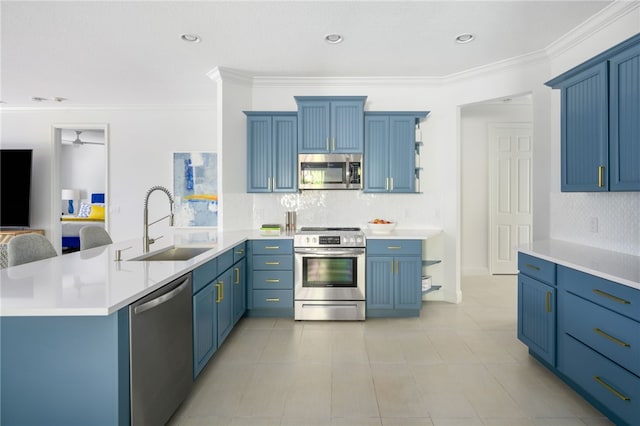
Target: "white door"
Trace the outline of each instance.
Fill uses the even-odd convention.
[[[489,124],[489,145],[490,209],[489,266],[491,274],[517,274],[517,246],[530,242],[532,233],[531,188],[532,160],[532,127],[530,123],[516,124]]]

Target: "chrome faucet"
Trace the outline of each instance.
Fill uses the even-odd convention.
[[[169,225],[173,227],[174,216],[173,211],[174,201],[172,196],[169,190],[162,186],[154,186],[147,191],[145,198],[144,205],[143,238],[143,244],[145,253],[149,251],[150,244],[152,244],[158,239],[162,237],[162,236],[155,239],[153,238],[149,238],[148,230],[150,225],[154,224],[166,218],[169,218]],[[168,196],[170,203],[170,214],[162,217],[158,219],[153,222],[149,223],[148,218],[148,203],[150,194],[158,189],[163,192]]]

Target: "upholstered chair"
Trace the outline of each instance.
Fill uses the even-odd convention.
[[[7,255],[9,267],[57,256],[57,252],[47,238],[40,234],[32,233],[27,234],[21,234],[14,237],[7,243]]]
[[[79,233],[80,239],[80,249],[83,250],[102,246],[110,244],[113,242],[106,230],[102,228],[97,226],[93,226],[89,225],[81,228]]]

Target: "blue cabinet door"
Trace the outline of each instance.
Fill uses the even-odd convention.
[[[395,310],[419,310],[422,304],[421,283],[421,270],[422,262],[420,257],[398,257],[394,258],[395,266],[394,305]]]
[[[615,56],[609,61],[610,79],[609,85],[610,117],[609,124],[610,138],[609,142],[610,180],[610,191],[640,191],[640,45],[637,45]]]
[[[273,133],[272,138],[273,144],[272,151],[273,155],[272,174],[273,178],[272,187],[273,192],[296,192],[298,187],[297,180],[297,118],[294,114],[290,116],[274,116],[272,121]]]
[[[551,365],[555,367],[556,353],[556,289],[548,285],[519,273],[518,280],[518,338],[529,347],[529,349]]]
[[[363,140],[364,122],[363,101],[339,100],[335,100],[330,102],[330,134],[331,136],[330,151],[336,153],[362,153],[364,144]]]
[[[234,265],[233,270],[233,320],[234,324],[243,316],[246,310],[246,259],[244,258]]]
[[[271,138],[272,140],[272,120],[270,116],[265,115],[263,116],[248,116],[247,121],[247,192],[271,192],[270,182],[272,171],[272,158],[273,152]]]
[[[565,192],[578,191],[608,191],[608,95],[607,62],[602,62],[576,75],[561,84],[561,179],[561,190]]]
[[[272,113],[244,112],[247,116],[247,192],[257,193],[266,192],[297,192],[297,120],[296,113]]]
[[[298,153],[326,153],[330,152],[330,118],[331,114],[329,101],[311,100],[298,100]]]
[[[230,332],[234,324],[233,317],[233,270],[230,268],[220,275],[216,281],[216,302],[217,324],[217,333],[218,347],[222,344]]]
[[[193,319],[194,369],[194,380],[217,349],[217,336],[215,294],[214,280],[193,296]]]
[[[390,116],[389,127],[390,132],[389,137],[389,174],[392,180],[391,185],[390,192],[395,192],[408,193],[415,192],[415,128],[416,118],[413,116]]]
[[[363,153],[364,113],[364,104],[367,97],[361,96],[331,97],[299,96],[295,97],[298,107],[298,153]]]
[[[366,301],[367,309],[383,309],[392,310],[394,307],[394,266],[393,257],[389,256],[371,257],[367,255],[366,266]]]
[[[389,116],[367,115],[365,118],[365,145],[364,190],[366,192],[387,192],[389,188],[389,164],[388,160],[389,152],[389,145],[388,140],[389,136]]]

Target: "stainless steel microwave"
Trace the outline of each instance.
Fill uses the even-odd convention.
[[[299,184],[299,189],[362,189],[362,154],[300,154],[298,158]]]

